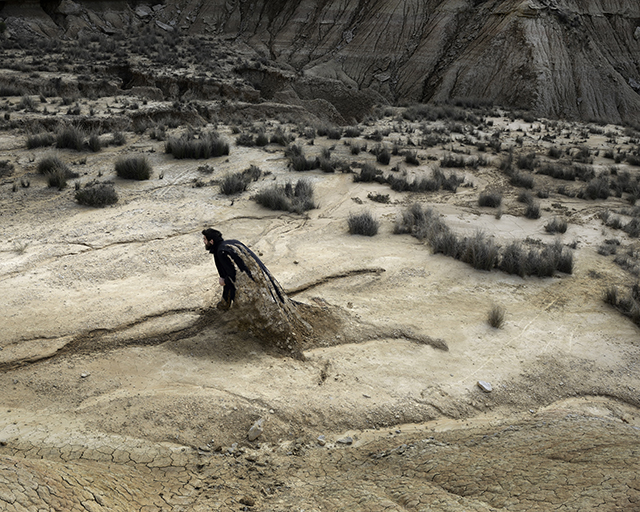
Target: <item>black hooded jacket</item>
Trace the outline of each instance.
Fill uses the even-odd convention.
[[[235,298],[236,286],[235,288],[236,274],[236,268],[233,263],[242,271],[246,273],[249,277],[253,279],[250,271],[244,262],[237,253],[233,249],[234,246],[241,247],[248,252],[262,267],[263,265],[254,253],[240,242],[236,240],[215,240],[212,247],[209,248],[209,252],[213,254],[215,263],[219,276],[223,278],[225,282],[223,293],[223,299],[233,301]]]
[[[275,300],[284,302],[284,298],[279,285],[259,258],[248,248],[243,244],[237,240],[224,240],[219,231],[209,229],[202,232],[213,244],[207,249],[214,257],[214,261],[220,277],[224,279],[223,299],[227,301],[231,301],[235,300],[236,288],[236,266],[240,271],[244,272],[255,282],[256,280],[244,260],[242,259],[241,254],[247,254],[253,259],[273,286],[272,294]]]

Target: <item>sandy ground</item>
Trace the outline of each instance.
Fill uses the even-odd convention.
[[[121,199],[116,206],[97,209],[77,205],[73,189],[53,190],[35,172],[36,161],[50,150],[25,150],[25,136],[4,133],[0,138],[0,158],[17,163],[14,177],[29,176],[32,186],[12,191],[12,179],[1,184],[0,312],[0,509],[15,510],[37,506],[64,510],[640,510],[638,328],[601,300],[607,285],[631,284],[631,277],[595,250],[607,238],[627,239],[603,226],[596,216],[600,209],[623,206],[623,200],[583,201],[555,195],[542,200],[543,217],[525,220],[515,199],[506,197],[503,215],[477,205],[478,190],[504,179],[496,168],[464,171],[473,187],[427,195],[397,193],[378,183],[354,183],[351,174],[304,173],[314,184],[318,208],[303,216],[269,211],[249,200],[252,192],[273,182],[299,179],[288,168],[281,149],[232,148],[231,156],[209,160],[215,173],[203,176],[194,160],[176,160],[163,152],[163,143],[129,133],[127,146],[82,155],[87,161],[73,166],[83,183],[98,176],[114,179]],[[359,343],[310,348],[301,362],[267,350],[251,334],[225,329],[223,311],[202,316],[220,296],[214,264],[202,245],[200,231],[210,225],[252,247],[287,291],[348,271],[371,271],[329,280],[292,297],[307,304],[327,303],[345,310],[356,323],[377,325],[382,333],[394,328],[445,340],[448,352],[399,337],[362,339]],[[396,217],[414,201],[435,207],[455,232],[472,234],[479,228],[502,244],[529,237],[552,243],[543,226],[554,215],[563,214],[571,221],[562,243],[576,242],[574,274],[541,279],[480,271],[431,251],[414,237],[392,233]],[[217,186],[193,187],[194,179],[215,180],[252,164],[270,173],[234,199],[220,194]],[[154,167],[152,180],[130,183],[113,177],[113,160],[120,154],[145,153]],[[347,216],[369,209],[382,223],[375,237],[349,235]],[[349,160],[371,161],[369,153],[353,158],[342,143],[318,138],[307,154],[336,143],[335,154]],[[506,323],[499,330],[486,324],[493,304],[506,308]],[[254,442],[246,439],[251,426],[262,418],[264,431]],[[381,204],[366,199],[368,192],[390,194],[391,203]],[[76,152],[58,151],[66,161],[80,160]],[[490,382],[493,391],[483,393],[477,381]],[[420,154],[442,154],[437,148]]]

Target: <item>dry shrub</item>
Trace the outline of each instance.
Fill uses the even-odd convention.
[[[294,186],[288,181],[284,186],[276,184],[259,192],[251,198],[262,206],[273,210],[286,211],[294,213],[301,213],[316,207],[313,201],[313,188],[312,183],[304,179],[300,179]]]
[[[504,307],[497,305],[493,305],[488,313],[487,321],[491,327],[498,329],[503,326],[506,313],[506,311]]]
[[[348,226],[350,234],[369,236],[374,236],[378,233],[379,227],[379,221],[373,217],[371,213],[367,211],[360,214],[350,214],[348,218]]]
[[[116,173],[119,177],[124,179],[147,180],[150,178],[152,169],[151,165],[145,156],[134,156],[132,157],[122,157],[117,160],[115,164],[115,169]]]
[[[82,205],[97,207],[102,207],[117,203],[118,199],[118,196],[112,184],[102,183],[97,184],[90,184],[84,188],[76,191],[75,198],[78,203]]]

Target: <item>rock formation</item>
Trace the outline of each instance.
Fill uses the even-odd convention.
[[[640,112],[640,65],[636,57],[640,49],[640,3],[629,0],[598,0],[587,3],[570,0],[405,0],[399,3],[386,0],[312,2],[308,0],[250,1],[169,0],[165,2],[77,1],[68,0],[44,2],[5,1],[0,13],[11,30],[24,26],[24,17],[33,20],[32,29],[44,35],[74,37],[85,31],[115,32],[129,26],[154,25],[162,30],[224,37],[247,43],[262,57],[290,67],[297,77],[324,79],[314,91],[336,106],[345,120],[362,115],[362,108],[345,109],[344,104],[390,102],[423,102],[461,99],[532,110],[537,115],[634,122]],[[311,100],[308,83],[298,81],[293,88],[301,100]]]

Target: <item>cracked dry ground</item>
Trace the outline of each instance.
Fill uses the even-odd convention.
[[[29,440],[22,438],[19,426],[0,450],[0,504],[3,510],[70,510],[85,511],[114,510],[351,510],[373,511],[430,510],[436,511],[545,510],[569,510],[628,511],[640,509],[640,429],[623,421],[574,413],[566,406],[557,405],[534,416],[436,432],[430,425],[412,426],[406,434],[399,430],[362,433],[363,439],[350,448],[331,443],[323,447],[295,443],[281,446],[264,443],[256,449],[242,448],[215,453],[175,445],[146,443],[117,436],[70,434],[66,443],[42,428],[30,432]]]

